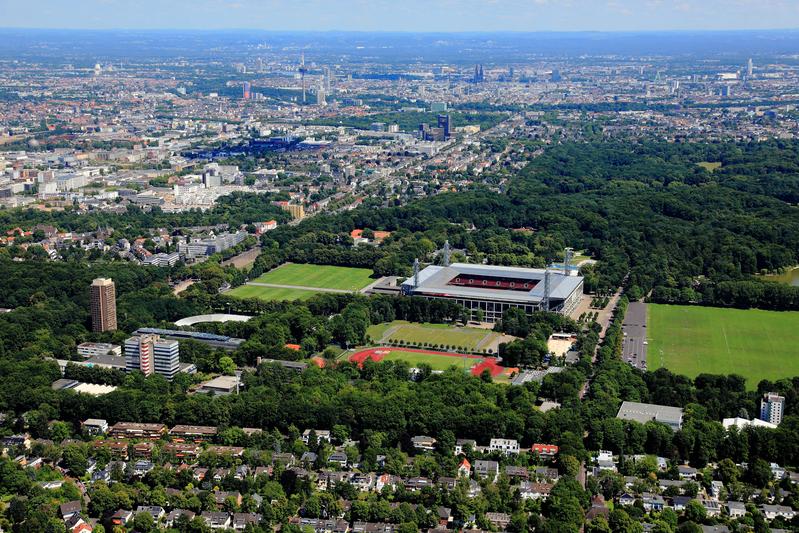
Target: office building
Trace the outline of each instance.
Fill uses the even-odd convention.
[[[120,356],[123,354],[120,346],[107,343],[100,343],[86,342],[78,345],[77,350],[78,355],[87,358],[98,356],[109,355]]]
[[[112,279],[104,278],[96,278],[91,285],[91,303],[92,331],[97,332],[113,331],[117,329],[117,321],[115,299],[115,285]]]
[[[151,335],[155,335],[163,339],[167,339],[179,341],[189,339],[205,344],[214,348],[218,348],[227,351],[235,351],[244,341],[244,339],[209,333],[180,330],[173,330],[157,328],[140,328],[133,333],[135,336]]]
[[[243,87],[243,93],[242,95],[243,99],[248,100],[251,98],[251,86],[250,82],[244,82]]]
[[[326,96],[324,88],[320,86],[317,90],[316,93],[316,104],[319,106],[326,106]]]
[[[470,319],[493,323],[501,319],[505,310],[513,307],[523,309],[527,314],[546,309],[568,315],[578,306],[583,292],[583,277],[563,275],[562,271],[486,265],[455,263],[449,266],[429,266],[402,283],[402,294],[434,299],[445,299],[453,301],[470,311]]]
[[[779,425],[782,420],[784,412],[785,398],[774,392],[771,392],[764,394],[761,400],[760,415],[760,419],[775,425]]]
[[[451,128],[451,118],[449,114],[442,114],[437,116],[437,124],[439,129],[440,127],[443,131],[445,139],[447,139],[450,137],[452,129]]]
[[[636,402],[624,401],[621,406],[617,415],[618,419],[633,421],[643,424],[650,421],[658,422],[666,425],[675,431],[680,430],[683,417],[683,409],[676,407],[642,403]]]
[[[179,341],[162,339],[158,335],[152,334],[133,336],[125,341],[125,350],[126,366],[129,371],[139,370],[146,375],[156,373],[171,380],[180,369],[179,354]]]

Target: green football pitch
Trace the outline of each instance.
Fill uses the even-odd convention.
[[[229,291],[224,294],[238,298],[256,298],[269,301],[282,300],[292,301],[299,300],[306,300],[319,293],[315,291],[311,290],[257,286],[255,285],[242,285]]]
[[[799,312],[783,312],[649,304],[647,333],[649,345],[647,353],[648,367],[653,370],[662,366],[676,373],[694,377],[700,373],[717,374],[737,374],[747,378],[747,388],[754,390],[762,379],[774,380],[799,376],[799,359],[797,349],[799,345]]]
[[[371,269],[308,264],[298,264],[288,263],[262,275],[252,282],[280,285],[333,289],[349,291],[357,291],[365,287],[374,281],[371,277],[373,273]]]
[[[395,321],[391,323],[378,324],[370,327],[367,332],[373,342],[394,343],[401,341],[405,343],[420,346],[424,343],[435,344],[442,346],[459,347],[464,350],[473,351],[490,347],[494,348],[494,341],[501,336],[489,330],[473,328],[464,328],[441,324],[426,324],[410,323],[402,321]]]

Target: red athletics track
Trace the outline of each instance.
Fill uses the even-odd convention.
[[[400,351],[433,355],[457,358],[466,358],[479,360],[483,361],[471,368],[470,371],[473,376],[478,376],[486,369],[490,371],[492,377],[501,374],[508,369],[497,364],[497,359],[493,357],[426,350],[400,347],[377,347],[363,350],[355,353],[349,357],[349,361],[357,363],[359,366],[368,359],[377,362],[383,361],[385,353],[393,351]]]

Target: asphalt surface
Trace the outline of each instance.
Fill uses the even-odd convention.
[[[628,306],[622,328],[624,333],[622,358],[625,361],[638,368],[642,369],[646,368],[647,345],[646,314],[646,304],[641,302],[631,302]]]

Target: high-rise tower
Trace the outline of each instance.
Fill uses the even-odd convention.
[[[116,330],[117,326],[115,285],[112,279],[105,278],[96,278],[91,285],[91,304],[92,330],[96,332],[100,332]]]

